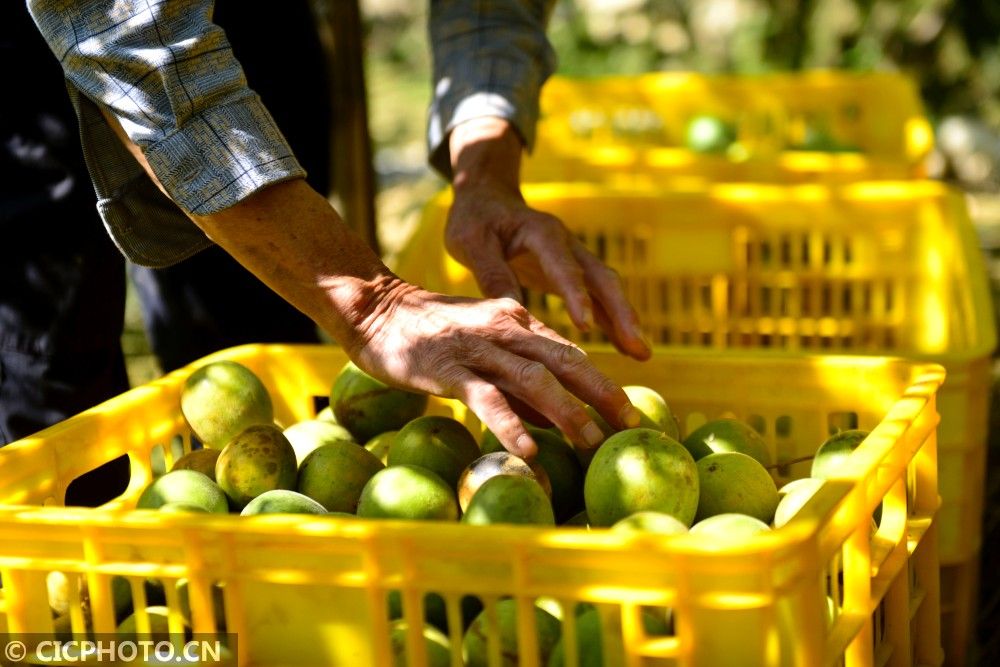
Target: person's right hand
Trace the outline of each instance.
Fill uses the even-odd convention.
[[[587,412],[583,403],[591,404],[609,423],[621,429],[638,426],[640,415],[621,388],[594,367],[585,353],[531,316],[523,306],[508,298],[483,300],[435,294],[398,280],[380,289],[352,318],[356,335],[343,342],[354,362],[371,374],[391,384],[462,400],[512,453],[530,459],[537,453],[536,445],[511,405],[520,401],[555,424],[579,447],[589,449],[599,446],[605,436]]]

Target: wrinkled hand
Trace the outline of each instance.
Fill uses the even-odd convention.
[[[584,402],[593,406],[609,423],[623,429],[638,426],[640,416],[621,388],[597,370],[580,350],[532,317],[521,305],[511,299],[475,299],[437,295],[398,280],[380,290],[356,325],[358,334],[348,351],[358,364],[373,375],[394,384],[462,400],[493,431],[508,450],[530,460],[538,448],[511,406],[511,401],[521,401],[552,421],[579,447],[589,449],[600,445],[604,434],[585,410]]]
[[[598,260],[555,216],[529,208],[521,195],[517,180],[521,148],[520,140],[506,122],[498,119],[482,119],[463,124],[454,130],[450,141],[454,171],[454,201],[448,217],[445,240],[448,252],[472,271],[483,294],[488,297],[510,297],[520,301],[521,287],[560,295],[573,322],[582,331],[589,331],[596,323],[620,351],[638,359],[647,359],[652,353],[642,334],[636,313],[628,301],[617,273]]]

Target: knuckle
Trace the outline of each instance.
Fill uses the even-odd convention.
[[[557,362],[563,367],[570,370],[577,370],[589,367],[589,361],[586,355],[580,349],[566,345],[560,344],[555,353]]]
[[[520,384],[527,387],[537,386],[547,384],[549,373],[545,366],[540,362],[528,360],[518,365],[514,372],[514,379]]]

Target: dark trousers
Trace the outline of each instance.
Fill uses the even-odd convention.
[[[100,224],[89,179],[78,158],[61,165],[71,173],[72,191],[56,201],[43,196],[26,200],[18,191],[0,190],[0,445],[21,439],[128,389],[121,347],[126,279],[125,262]],[[251,342],[319,342],[315,324],[284,301],[219,248],[213,247],[173,267],[159,270],[129,267],[142,307],[150,344],[166,372],[220,349]],[[270,12],[268,21],[261,20],[262,2],[220,0],[215,11],[253,88],[271,111],[317,190],[327,192],[329,180],[330,110],[322,52],[307,2],[285,3],[281,12]],[[4,45],[16,44],[22,69],[38,64],[33,85],[52,87],[37,109],[8,118],[0,116],[0,129],[7,136],[20,136],[19,122],[42,144],[48,136],[34,132],[40,120],[55,117],[76,132],[53,54],[36,50],[41,39],[17,43],[13,40],[34,30],[23,4],[3,11],[24,13],[9,17],[11,37]],[[96,505],[118,495],[128,483],[128,465],[124,457],[73,482],[65,500],[67,504]],[[20,177],[32,167],[3,161],[1,178]],[[47,172],[36,177],[27,181],[46,184]],[[304,79],[316,82],[307,88],[292,82]]]

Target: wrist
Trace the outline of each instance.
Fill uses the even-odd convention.
[[[448,140],[453,172],[453,186],[456,196],[468,189],[474,189],[483,185],[497,186],[518,192],[520,162],[523,149],[523,141],[514,126],[506,119],[495,117],[483,117],[464,122],[455,127]]]

